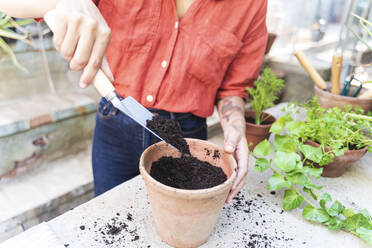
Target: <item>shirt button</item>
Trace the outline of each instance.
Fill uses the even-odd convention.
[[[161,63],[161,67],[164,68],[166,68],[167,64],[167,61],[163,60]]]
[[[177,20],[175,23],[175,29],[177,29],[179,24],[179,22]]]
[[[147,95],[146,99],[148,102],[152,102],[153,100],[153,96],[151,95]]]

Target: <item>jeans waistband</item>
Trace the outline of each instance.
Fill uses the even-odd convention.
[[[147,108],[148,110],[156,115],[163,116],[161,117],[166,117],[171,119],[175,119],[179,120],[187,118],[191,116],[193,116],[193,114],[189,112],[185,113],[181,113],[169,112],[164,110],[160,110],[151,108]],[[118,98],[121,100],[125,99],[124,98],[117,94]]]
[[[160,110],[151,108],[148,108],[148,110],[156,115],[157,115],[168,118],[172,119],[176,119],[179,120],[187,118],[193,115],[194,114],[187,112],[189,113],[179,113],[169,112],[164,110]]]

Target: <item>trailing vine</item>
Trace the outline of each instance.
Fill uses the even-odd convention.
[[[274,191],[284,189],[283,210],[290,211],[302,207],[302,217],[309,221],[320,223],[327,226],[329,230],[345,230],[372,245],[372,223],[371,216],[366,208],[356,213],[352,208],[346,208],[340,201],[332,199],[331,195],[327,193],[320,194],[321,186],[316,184],[316,180],[320,177],[323,171],[322,166],[326,165],[333,161],[334,157],[342,154],[351,147],[359,149],[368,145],[371,152],[372,142],[367,136],[371,134],[371,130],[366,136],[366,130],[361,127],[370,121],[368,117],[360,117],[359,112],[350,111],[344,112],[337,108],[330,109],[326,111],[318,105],[315,99],[305,106],[307,110],[305,121],[295,121],[289,113],[277,120],[273,125],[270,131],[275,134],[273,144],[266,140],[258,144],[253,151],[253,155],[256,159],[254,170],[260,172],[271,170],[273,174],[268,181],[268,189]],[[318,142],[321,146],[315,147],[303,143],[307,138]],[[352,123],[348,122],[353,119]]]

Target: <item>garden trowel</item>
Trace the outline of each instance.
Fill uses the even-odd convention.
[[[146,126],[147,120],[151,120],[154,116],[152,113],[130,96],[129,96],[122,100],[119,99],[115,91],[115,89],[110,81],[101,69],[99,69],[93,81],[93,84],[100,94],[113,104],[113,106],[131,118],[154,135],[161,140],[164,140]],[[54,23],[55,10],[50,10],[43,18],[53,32],[55,26]]]

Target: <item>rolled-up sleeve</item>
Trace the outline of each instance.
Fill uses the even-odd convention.
[[[252,87],[259,74],[259,70],[262,63],[262,59],[265,51],[267,40],[266,14],[267,6],[267,1],[262,1],[263,3],[259,10],[258,10],[254,20],[250,26],[241,48],[233,61],[229,67],[222,83],[217,93],[216,100],[230,96],[239,96],[246,99],[247,97],[246,87]]]

